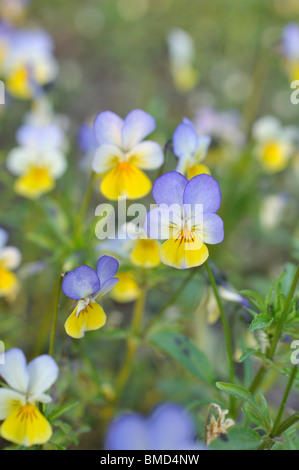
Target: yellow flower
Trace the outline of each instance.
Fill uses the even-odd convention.
[[[10,171],[18,177],[14,184],[14,188],[17,193],[25,197],[32,199],[36,199],[53,189],[55,185],[55,180],[61,176],[66,171],[66,160],[64,155],[59,149],[48,147],[41,148],[19,147],[12,150],[8,155],[7,166]]]
[[[118,274],[119,283],[111,290],[111,298],[116,301],[122,303],[131,302],[137,299],[141,293],[138,284],[137,280],[132,272],[122,272]]]
[[[34,359],[27,365],[25,356],[21,350],[15,348],[3,353],[0,357],[0,374],[10,388],[0,388],[0,420],[4,420],[1,426],[0,433],[3,438],[16,444],[25,446],[29,446],[46,443],[52,437],[52,429],[50,424],[38,409],[35,402],[48,403],[51,401],[51,397],[45,393],[52,385],[56,380],[58,376],[58,367],[54,360],[48,355],[43,355]]]
[[[294,146],[296,129],[292,127],[283,128],[280,123],[275,117],[269,116],[264,116],[256,121],[253,127],[253,136],[256,142],[255,151],[256,156],[260,161],[265,170],[270,173],[274,173],[284,170],[287,166],[291,157],[295,150],[295,144]]]
[[[109,111],[102,112],[96,118],[94,124],[95,135],[99,146],[94,156],[92,167],[95,172],[103,175],[100,187],[101,191],[106,198],[113,200],[117,200],[119,196],[125,196],[130,199],[135,199],[143,197],[150,191],[152,185],[147,175],[141,170],[146,170],[158,168],[163,162],[164,157],[162,149],[157,143],[150,141],[141,142],[148,134],[152,133],[155,128],[155,119],[147,113],[141,110],[132,110],[124,120],[115,114]]]
[[[21,253],[17,248],[8,246],[4,246],[6,243],[8,237],[6,232],[2,229],[0,229],[0,296],[4,296],[7,297],[11,295],[16,292],[18,285],[18,280],[16,275],[11,271],[18,267],[21,261]]]

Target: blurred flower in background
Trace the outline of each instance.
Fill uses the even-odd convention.
[[[204,173],[211,174],[207,166],[201,163],[206,156],[209,146],[211,142],[211,138],[207,135],[198,136],[193,124],[188,118],[184,118],[182,123],[177,126],[172,137],[174,154],[178,157],[179,161],[176,171],[177,171],[185,175],[187,174],[187,178],[190,179],[194,176]]]
[[[14,24],[18,24],[24,20],[28,3],[32,0],[0,0],[0,16],[6,21]]]
[[[4,80],[7,91],[16,98],[23,99],[30,99],[38,96],[43,92],[42,88],[55,80],[58,73],[58,65],[53,53],[54,45],[51,37],[46,31],[39,29],[13,29],[6,33],[5,41],[2,40],[1,65],[1,75]]]
[[[199,74],[195,67],[195,61],[196,53],[193,39],[187,31],[179,28],[175,28],[168,33],[167,39],[170,69],[175,88],[182,92],[187,92],[193,89],[198,84]]]
[[[140,296],[141,292],[138,281],[137,277],[137,273],[133,271],[126,271],[118,273],[118,277],[119,281],[112,289],[110,294],[111,298],[117,302],[121,303],[125,303],[134,301]]]
[[[121,416],[112,421],[109,427],[106,438],[106,449],[111,450],[207,450],[204,444],[195,439],[196,433],[194,423],[191,416],[179,405],[171,403],[166,403],[156,408],[148,418],[142,416],[136,413],[128,413]]]
[[[18,287],[18,280],[16,275],[12,271],[20,265],[22,256],[18,248],[10,246],[6,246],[8,238],[8,234],[4,229],[0,228],[0,297],[3,296],[8,298],[12,298],[16,294]]]
[[[84,171],[89,171],[92,163],[93,156],[98,146],[94,132],[93,123],[90,122],[86,122],[79,127],[77,135],[77,140],[78,146],[82,154],[82,158],[80,162],[80,168]]]
[[[288,166],[290,159],[295,152],[297,148],[296,142],[298,133],[298,129],[296,127],[292,126],[283,127],[278,119],[272,116],[263,116],[254,123],[252,131],[252,136],[256,143],[255,148],[255,155],[261,163],[265,170],[271,173],[282,171]]]
[[[282,32],[281,47],[281,51],[285,60],[284,64],[290,79],[290,81],[297,80],[299,79],[299,24],[295,23],[289,23],[283,28]]]

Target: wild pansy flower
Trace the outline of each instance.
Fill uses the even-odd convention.
[[[18,280],[16,276],[12,271],[17,268],[20,264],[21,260],[21,254],[19,250],[15,247],[9,246],[5,246],[8,239],[8,235],[6,231],[0,228],[0,296],[9,296],[13,294],[16,290],[18,286]]]
[[[281,51],[285,60],[285,66],[288,73],[291,81],[299,79],[299,24],[295,23],[288,23],[283,29],[282,34],[281,47]]]
[[[127,413],[113,420],[109,427],[106,438],[106,449],[111,450],[207,450],[204,444],[195,439],[196,433],[195,426],[192,418],[181,406],[171,403],[166,403],[156,408],[148,418],[136,413]]]
[[[272,116],[265,116],[258,119],[255,123],[252,130],[252,135],[256,142],[254,151],[256,156],[260,161],[265,170],[271,173],[279,172],[285,169],[296,149],[295,140],[297,137],[298,130],[292,126],[284,127],[281,124],[278,119]]]
[[[43,112],[32,113],[27,118],[24,124],[18,129],[16,138],[20,146],[11,150],[8,155],[7,166],[10,172],[18,177],[14,184],[14,188],[17,193],[23,196],[31,199],[35,199],[52,190],[55,185],[55,180],[61,177],[64,173],[67,167],[67,163],[65,155],[66,141],[64,130],[54,118],[46,117]]]
[[[175,28],[169,32],[167,38],[170,66],[170,70],[176,89],[182,92],[186,92],[192,90],[198,82],[198,74],[194,65],[195,59],[195,48],[194,41],[188,32],[179,28]]]
[[[221,192],[218,182],[208,174],[197,175],[189,181],[180,173],[173,171],[160,176],[153,185],[153,197],[158,207],[148,212],[145,224],[145,231],[149,237],[155,239],[166,240],[160,248],[160,258],[163,263],[179,269],[184,269],[201,265],[207,260],[209,253],[206,244],[217,244],[222,242],[224,237],[223,220],[215,213],[220,209],[221,199]]]
[[[241,119],[239,113],[233,110],[231,111],[219,111],[211,107],[204,106],[197,109],[194,119],[194,125],[196,132],[200,135],[208,135],[212,137],[212,144],[225,145],[230,147],[229,151],[231,152],[232,148],[244,146],[246,140],[244,132],[241,129]]]
[[[150,141],[143,141],[145,137],[154,131],[156,126],[155,119],[143,110],[136,109],[130,112],[124,120],[117,115],[110,111],[101,112],[96,118],[94,124],[95,135],[99,146],[95,153],[92,165],[93,170],[97,173],[103,174],[103,178],[100,186],[101,191],[106,198],[113,200],[117,200],[119,196],[125,196],[129,199],[135,199],[143,197],[150,191],[152,184],[150,180],[142,170],[149,170],[158,168],[162,165],[164,158],[162,148],[156,142]]]
[[[51,425],[41,413],[36,405],[37,402],[43,403],[47,403],[51,402],[51,397],[45,393],[53,384],[57,379],[59,370],[55,361],[48,355],[43,355],[36,358],[27,364],[25,356],[20,349],[14,348],[4,353],[0,364],[0,375],[6,382],[9,388],[0,388],[0,420],[4,420],[1,426],[0,433],[3,438],[16,444],[25,446],[29,446],[46,443],[52,437],[52,432]]]
[[[33,30],[14,29],[10,35],[2,65],[2,73],[7,91],[14,97],[22,99],[29,99],[40,94],[43,86],[55,80],[57,76],[58,70],[57,62],[53,55],[53,42],[51,36],[43,30]]]
[[[85,331],[96,330],[104,326],[106,319],[106,315],[102,307],[95,300],[109,292],[119,280],[114,277],[118,269],[119,265],[118,261],[112,257],[104,255],[98,261],[96,271],[87,265],[82,265],[67,273],[63,280],[62,289],[66,296],[77,301],[75,308],[65,323],[65,329],[68,335],[74,338],[83,338]]]
[[[4,20],[10,22],[8,23],[18,24],[24,19],[26,11],[27,4],[31,1],[29,0],[0,0],[0,15]]]
[[[126,271],[118,273],[118,278],[119,282],[115,285],[111,291],[110,295],[113,300],[120,303],[126,303],[135,301],[140,295],[141,291],[136,277],[136,273],[132,271]]]
[[[179,124],[175,130],[172,138],[174,154],[178,157],[179,161],[176,171],[186,175],[188,179],[199,174],[205,173],[210,174],[209,168],[201,163],[206,156],[211,140],[210,136],[204,135],[200,136],[198,135],[192,122],[188,119],[184,118],[182,123]]]

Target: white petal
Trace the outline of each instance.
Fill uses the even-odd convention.
[[[7,167],[9,171],[13,174],[17,176],[21,175],[25,173],[29,170],[31,166],[37,165],[39,160],[39,156],[37,152],[31,149],[23,147],[18,147],[11,150],[8,155],[7,162]]]
[[[278,119],[272,116],[265,116],[260,118],[255,122],[253,126],[252,133],[253,137],[257,140],[265,140],[274,139],[276,140],[279,135],[281,131],[281,125]]]
[[[39,395],[49,389],[56,380],[58,376],[59,369],[56,363],[52,357],[48,355],[43,355],[38,357],[33,360],[28,364],[29,380],[28,393],[32,396]]]
[[[103,173],[111,169],[115,164],[115,163],[123,158],[123,155],[119,148],[114,145],[106,144],[102,144],[96,151],[92,163],[92,169],[97,173]]]
[[[157,240],[166,240],[172,237],[174,233],[176,233],[183,227],[184,223],[174,206],[174,211],[172,207],[163,207],[163,204],[158,207],[151,210],[147,213],[147,216],[145,221],[144,228],[149,238]]]
[[[4,248],[0,251],[0,264],[6,269],[7,269],[11,270],[16,268],[20,265],[21,259],[22,258],[20,250],[18,248],[9,246]]]
[[[39,155],[39,165],[37,166],[42,166],[46,167],[49,171],[51,176],[55,179],[61,177],[66,170],[67,166],[67,161],[65,155],[60,151],[56,149],[52,148],[48,148],[42,150]]]
[[[154,169],[159,168],[162,164],[164,160],[164,155],[163,151],[161,147],[158,143],[150,141],[146,141],[138,144],[133,147],[127,155],[127,157],[131,163],[133,163],[138,167],[142,169]]]
[[[5,246],[5,245],[7,242],[8,238],[8,234],[4,229],[0,228],[0,249]]]
[[[130,112],[125,118],[122,130],[122,137],[123,149],[127,151],[133,148],[136,144],[140,142],[147,136],[155,130],[156,125],[155,120],[151,115],[146,112],[142,110],[137,109]]]
[[[6,419],[9,415],[15,408],[16,402],[20,402],[20,405],[24,405],[26,401],[25,396],[17,392],[7,388],[1,388],[0,391],[0,420],[2,420]]]
[[[19,392],[26,394],[29,382],[29,376],[26,359],[24,353],[20,349],[14,348],[3,353],[2,361],[0,357],[0,374],[10,387]]]
[[[106,144],[111,144],[117,146],[121,149],[122,143],[122,138],[121,134],[124,121],[117,115],[110,111],[104,111],[97,115],[94,122],[94,130],[97,141],[99,145]]]

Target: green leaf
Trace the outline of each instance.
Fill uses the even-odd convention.
[[[239,292],[241,293],[240,294],[247,297],[262,311],[265,309],[265,303],[263,297],[258,293],[254,291],[250,290],[243,290]]]
[[[154,345],[163,350],[182,365],[193,375],[206,383],[214,385],[216,380],[210,364],[207,358],[203,352],[195,346],[196,345],[186,337],[176,332],[165,330],[154,333],[149,337],[149,341]]]
[[[69,404],[65,405],[61,407],[57,410],[49,415],[47,417],[49,421],[53,420],[57,418],[79,404],[78,400]]]
[[[246,429],[235,426],[228,430],[227,434],[225,435],[226,439],[225,441],[220,439],[219,438],[212,442],[209,448],[216,450],[242,450],[257,449],[262,440],[261,436],[255,431],[251,429]]]
[[[273,321],[273,317],[272,319],[268,314],[265,313],[261,313],[261,314],[255,316],[255,317],[251,323],[249,328],[250,332],[252,332],[258,329],[262,329],[267,327],[270,326]]]
[[[243,387],[236,385],[228,383],[220,382],[216,382],[216,386],[221,390],[237,398],[249,403],[256,409],[258,409],[258,407],[253,395],[248,390]]]
[[[240,363],[244,361],[253,355],[254,355],[258,352],[256,350],[251,348],[248,348],[244,350],[241,356],[238,360]]]

